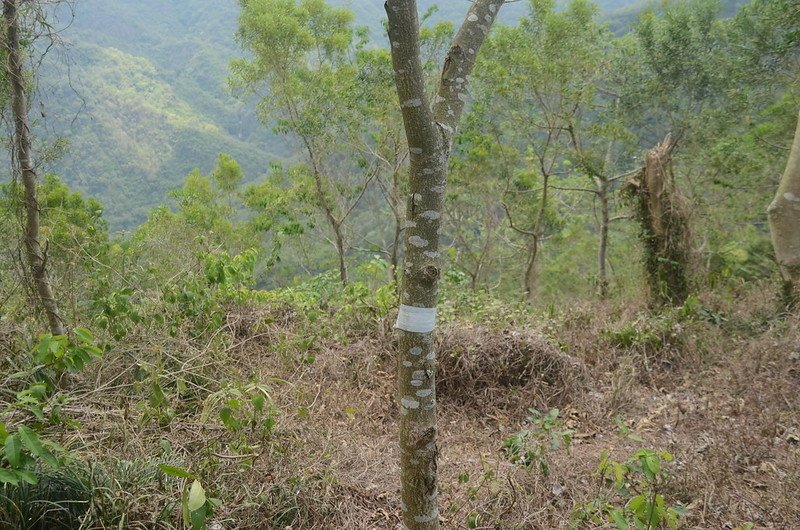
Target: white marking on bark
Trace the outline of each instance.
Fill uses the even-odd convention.
[[[415,228],[417,225],[417,223],[413,221],[409,220],[406,220],[402,225],[403,228]]]
[[[419,380],[412,380],[410,383],[411,385],[415,387],[419,387],[423,385],[423,381]]]
[[[423,389],[425,390],[420,390],[416,392],[416,396],[423,398],[427,397],[431,395],[433,391],[430,389]]]
[[[402,361],[402,365],[405,367],[412,367],[413,365],[414,364],[410,361]]]
[[[436,308],[423,308],[410,306],[401,304],[400,306],[395,328],[414,333],[427,333],[435,330],[436,312]],[[411,349],[412,355],[419,355],[422,351],[420,347],[419,353],[414,354],[414,348]]]
[[[422,380],[425,376],[426,374],[424,370],[417,370],[412,373],[412,379],[415,380]]]
[[[420,217],[430,220],[436,220],[440,218],[441,218],[441,213],[437,211],[433,210],[429,210],[420,214]]]
[[[415,203],[418,203],[422,201],[422,195],[418,193],[416,193],[412,196]]]
[[[445,192],[445,186],[443,185],[439,185],[441,186],[435,186],[429,189],[433,192],[434,193],[440,194]]]
[[[468,53],[472,55],[473,54],[475,54],[475,50],[473,48],[469,48],[468,51]]]
[[[425,515],[419,515],[414,517],[414,520],[419,523],[424,523],[431,522],[437,519],[439,515],[438,508],[434,508],[429,514]]]
[[[497,9],[497,8],[495,4],[490,4],[488,7],[490,11],[490,12],[495,13]]]
[[[416,356],[421,355],[422,351],[423,351],[421,347],[414,347],[410,349],[409,352],[411,355]]]
[[[467,21],[474,22],[478,20],[478,16],[474,13],[471,13],[468,17]]]
[[[423,153],[423,149],[418,147],[412,147],[409,149],[412,154],[421,154]]]
[[[401,400],[401,404],[408,409],[415,409],[419,408],[420,404],[420,402],[409,396],[410,397],[403,397]]]
[[[789,201],[794,202],[800,202],[800,197],[797,196],[790,192],[788,192],[783,194],[784,198]]]
[[[468,101],[469,97],[466,93],[462,92],[459,92],[457,96],[459,100],[465,103]]]
[[[428,246],[429,242],[426,240],[420,237],[421,236],[412,236],[408,239],[409,243],[416,247],[421,248]]]
[[[422,253],[427,257],[433,259],[437,259],[441,257],[441,253],[437,251],[437,252],[426,251]]]
[[[408,108],[414,108],[422,106],[422,100],[418,98],[414,98],[416,99],[411,99],[403,102],[401,106]]]
[[[436,355],[435,352],[431,352],[424,358],[429,361],[433,361],[436,359]]]

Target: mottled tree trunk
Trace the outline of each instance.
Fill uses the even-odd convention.
[[[37,196],[37,178],[33,164],[32,145],[28,114],[28,104],[25,89],[24,73],[19,33],[19,24],[17,0],[3,0],[3,14],[6,27],[6,44],[7,58],[6,69],[10,91],[11,107],[15,126],[14,141],[16,170],[20,176],[24,189],[24,203],[26,218],[24,233],[24,245],[32,279],[48,320],[50,331],[53,335],[64,335],[64,327],[47,273],[46,247],[42,247],[40,231],[40,214]]]
[[[504,0],[475,0],[446,57],[437,96],[431,106],[428,101],[420,55],[418,11],[415,0],[387,0],[385,6],[389,23],[389,37],[396,83],[410,155],[409,201],[407,211],[401,304],[396,326],[399,335],[398,396],[400,411],[401,490],[404,527],[410,530],[429,530],[439,528],[437,492],[436,354],[434,350],[434,332],[440,269],[439,234],[443,209],[451,144],[467,99],[467,85],[479,50]]]
[[[767,210],[775,255],[784,281],[788,305],[796,306],[800,299],[800,233],[800,118],[799,118],[788,162],[780,183],[775,197]]]

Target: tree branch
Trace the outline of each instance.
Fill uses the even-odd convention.
[[[445,59],[438,93],[434,101],[434,114],[437,124],[443,129],[449,143],[454,136],[468,97],[468,85],[476,60],[478,52],[498,14],[505,0],[475,0],[472,5]]]

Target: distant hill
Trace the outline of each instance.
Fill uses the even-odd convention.
[[[70,46],[67,53],[69,67],[50,56],[40,89],[46,119],[38,132],[43,137],[66,136],[71,146],[66,155],[51,167],[70,185],[101,200],[106,207],[106,215],[115,229],[133,227],[144,219],[149,208],[164,202],[167,190],[180,186],[185,175],[195,166],[209,172],[220,150],[227,152],[239,160],[251,180],[263,175],[271,160],[291,157],[291,145],[256,122],[252,105],[237,100],[227,93],[228,61],[243,54],[234,39],[239,8],[235,0],[77,0],[74,15],[62,11],[59,23],[70,26],[61,33]],[[375,36],[382,36],[383,2],[375,0],[334,0],[334,4],[354,9],[359,24],[368,25]],[[469,4],[469,0],[444,0],[433,19],[460,22]],[[503,9],[503,21],[511,22],[526,12],[528,4],[523,1],[507,4]],[[600,4],[605,9],[614,9],[626,4],[626,0],[606,0]],[[436,2],[432,0],[419,1],[421,12]]]

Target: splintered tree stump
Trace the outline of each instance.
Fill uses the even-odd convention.
[[[669,134],[663,141],[646,154],[644,169],[626,184],[625,192],[634,199],[641,228],[640,236],[645,246],[645,269],[652,304],[657,306],[682,304],[689,295],[688,278],[690,232],[688,210],[685,199],[676,186],[671,166],[671,154],[675,145]]]

